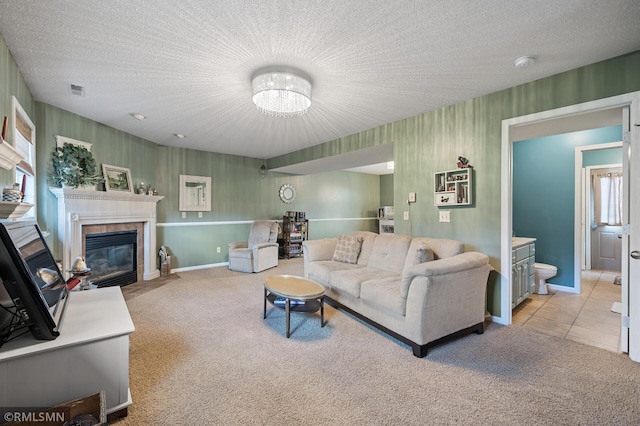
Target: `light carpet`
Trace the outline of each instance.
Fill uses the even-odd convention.
[[[279,267],[257,274],[244,274],[218,268],[180,273],[180,278],[127,301],[136,329],[131,336],[130,361],[130,384],[133,401],[128,417],[115,422],[118,426],[133,425],[423,425],[427,424],[502,425],[631,425],[640,423],[640,365],[622,355],[518,327],[489,324],[484,335],[472,334],[432,349],[425,359],[415,358],[408,347],[340,311],[326,307],[327,325],[321,329],[318,314],[292,314],[292,338],[286,339],[284,312],[269,306],[267,320],[263,320],[263,278],[276,274],[302,274],[302,259],[281,260]]]

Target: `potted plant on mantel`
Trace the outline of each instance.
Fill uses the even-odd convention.
[[[90,151],[83,146],[67,143],[65,143],[61,146],[56,146],[51,156],[51,168],[49,172],[49,179],[51,184],[56,187],[65,187],[79,189],[96,190],[96,185],[104,181],[103,177],[98,172],[97,164]]]

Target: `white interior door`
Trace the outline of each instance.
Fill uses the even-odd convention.
[[[622,280],[621,285],[621,325],[620,346],[621,352],[630,353],[629,344],[629,334],[630,280],[629,260],[630,246],[630,237],[628,232],[630,220],[631,204],[630,192],[631,182],[634,178],[630,165],[630,146],[631,134],[630,130],[631,114],[631,108],[627,106],[622,109],[623,115],[623,157],[622,161],[623,171],[623,175],[627,178],[623,180],[623,223],[622,242],[621,276]]]
[[[614,192],[611,186],[622,182],[622,168],[610,168],[594,168],[590,170],[591,180],[591,190],[594,195],[590,224],[591,234],[591,269],[620,273],[622,262],[622,225],[620,219],[621,203],[616,203],[616,214],[607,214],[608,207],[611,202],[608,198],[615,198],[609,191]],[[603,175],[608,179],[604,182],[608,188],[601,188]],[[618,175],[619,182],[614,180]]]
[[[630,131],[630,136],[625,144],[628,148],[628,155],[623,162],[623,167],[626,163],[628,168],[624,171],[629,176],[627,189],[629,203],[628,226],[623,237],[623,242],[628,241],[627,247],[623,246],[623,289],[622,300],[623,332],[622,336],[623,342],[623,350],[625,344],[631,359],[640,362],[640,233],[640,94],[635,93],[631,108],[627,108],[625,124]],[[624,322],[629,323],[629,328],[624,327]]]

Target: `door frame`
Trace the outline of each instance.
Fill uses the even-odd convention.
[[[512,146],[514,142],[511,138],[512,132],[515,128],[545,121],[569,117],[597,111],[630,106],[632,111],[640,111],[640,91],[625,94],[555,109],[508,119],[502,120],[501,179],[501,226],[500,299],[500,316],[494,315],[492,320],[501,324],[512,324],[511,298],[512,288],[511,266],[512,234],[512,173],[513,169]],[[629,355],[631,359],[640,361],[640,292],[629,292],[629,307],[628,312],[622,312],[631,318],[631,322],[635,323],[634,318],[639,320],[638,326],[629,328]],[[630,131],[631,138],[640,139],[639,131]],[[625,281],[623,271],[623,287],[629,287],[628,272]],[[640,146],[640,141],[633,140],[634,146]],[[623,255],[623,260],[630,255],[626,251]]]
[[[581,251],[580,268],[583,270],[591,270],[591,230],[590,226],[592,217],[590,207],[592,199],[592,195],[591,171],[595,169],[610,168],[622,168],[622,163],[615,163],[613,164],[605,164],[589,166],[579,168],[576,166],[576,179],[581,179],[581,191],[583,195],[581,205],[582,211],[579,219],[576,220],[576,223],[580,223],[581,243]],[[578,154],[578,148],[584,148],[583,147],[576,147],[576,164],[577,166],[579,160],[582,164],[582,159],[583,149]],[[610,148],[623,147],[622,142],[615,143]],[[607,149],[605,146],[597,149]],[[578,155],[580,155],[581,159],[577,159]],[[593,146],[601,147],[601,145],[595,145]],[[628,178],[623,175],[623,179]],[[601,144],[604,145],[611,145],[613,144]]]

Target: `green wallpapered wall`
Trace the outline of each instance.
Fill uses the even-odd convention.
[[[394,205],[394,175],[392,174],[380,176],[380,205],[383,206],[390,205]]]
[[[31,94],[18,68],[9,51],[3,38],[0,36],[0,129],[2,125],[4,117],[9,117],[8,125],[8,129],[13,129],[15,125],[12,108],[12,96],[15,96],[22,107],[33,121],[35,114],[35,103]],[[0,167],[0,184],[3,188],[12,184],[15,178],[13,170],[6,170]],[[13,131],[7,130],[7,142],[13,146]]]
[[[497,273],[491,275],[488,291],[488,307],[491,313],[500,316],[500,176],[501,122],[505,119],[640,90],[640,51],[632,53],[412,117],[268,160],[271,168],[353,151],[391,142],[395,143],[394,204],[398,213],[409,211],[410,221],[398,220],[395,226],[397,233],[458,239],[465,242],[467,250],[477,250],[488,254]],[[227,211],[230,219],[277,217],[285,210],[305,210],[310,218],[325,219],[310,227],[311,238],[319,238],[361,227],[375,229],[375,221],[331,219],[373,217],[380,202],[380,178],[364,182],[362,177],[349,177],[348,172],[309,177],[268,174],[266,178],[248,178],[259,169],[259,160],[185,152],[164,148],[44,104],[38,104],[37,118],[38,138],[46,137],[45,153],[38,144],[38,160],[49,155],[51,136],[69,130],[67,136],[95,143],[97,161],[131,168],[135,180],[156,181],[161,194],[168,194],[159,206],[159,219],[172,223],[184,220],[177,217],[175,187],[179,173],[202,175],[211,172],[215,182],[229,182],[214,191],[214,210],[202,221],[216,221]],[[224,246],[224,242],[248,234],[241,226],[233,231],[217,225],[184,227],[163,227],[157,241],[186,251],[178,255],[180,267],[222,261],[218,255],[208,257],[211,247]],[[438,223],[438,209],[433,204],[433,173],[454,168],[458,155],[466,156],[474,167],[474,202],[472,206],[451,208],[451,223]],[[0,109],[7,111],[11,94],[17,94],[32,119],[35,105],[3,41],[0,45],[0,70],[6,70],[9,75],[0,77]],[[281,183],[293,183],[298,189],[298,197],[292,205],[278,205],[277,193],[266,199],[261,196],[278,188]],[[52,213],[49,207],[38,215],[49,226],[53,226]],[[409,192],[417,192],[417,202],[409,206],[405,203]],[[39,166],[39,188],[43,197],[42,177],[44,170]],[[205,247],[186,243],[192,240],[210,244]],[[7,185],[11,180],[0,170],[0,177]],[[153,163],[157,166],[155,175],[148,176]],[[188,216],[186,222],[199,220]],[[214,163],[206,164],[207,157]],[[224,236],[219,239],[212,234]]]
[[[488,289],[488,307],[491,314],[500,315],[500,256],[501,126],[502,120],[640,90],[640,51],[632,53],[442,108],[299,151],[270,159],[269,164],[274,167],[323,157],[387,143],[394,142],[395,156],[394,193],[396,217],[401,219],[403,211],[409,211],[410,221],[396,219],[395,232],[420,236],[447,237],[464,241],[467,250],[477,250],[488,254],[496,271],[491,274]],[[451,223],[438,223],[438,210],[433,203],[433,174],[438,171],[456,168],[456,158],[460,155],[467,157],[474,168],[474,202],[472,206],[451,208]],[[409,206],[405,203],[409,192],[417,192],[417,202]]]

